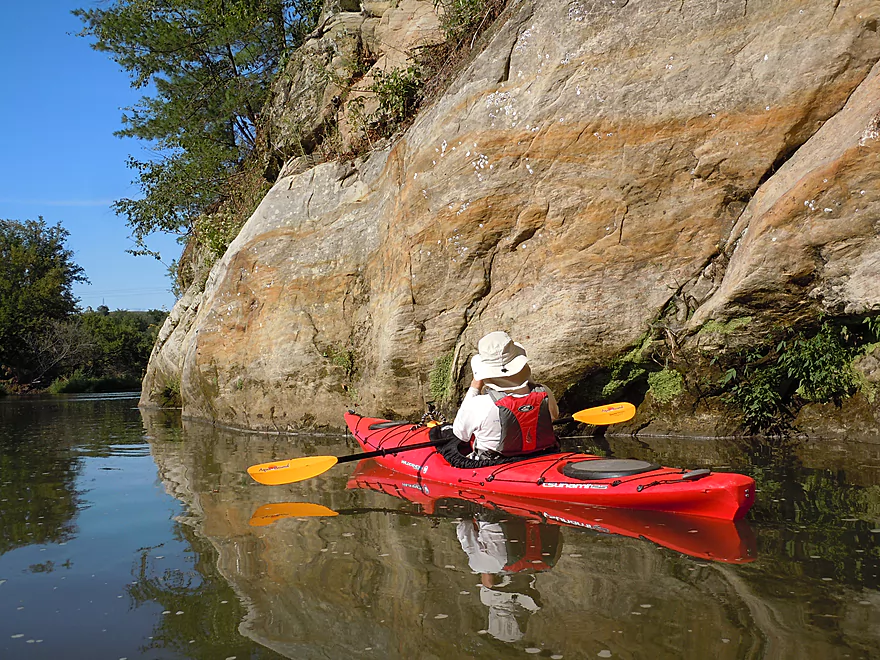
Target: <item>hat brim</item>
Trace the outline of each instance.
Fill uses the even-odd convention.
[[[474,378],[478,380],[497,379],[511,379],[521,372],[528,362],[528,355],[518,355],[502,367],[494,365],[486,365],[477,353],[472,359],[471,362]]]

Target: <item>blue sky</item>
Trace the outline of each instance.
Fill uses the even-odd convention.
[[[166,265],[148,257],[134,257],[124,251],[134,246],[124,219],[115,215],[110,206],[115,199],[139,196],[139,187],[131,182],[136,174],[125,165],[129,153],[145,160],[144,144],[112,135],[121,125],[122,108],[133,105],[144,91],[131,89],[129,78],[107,54],[91,50],[88,39],[75,36],[82,23],[69,13],[75,8],[95,6],[93,1],[38,0],[4,3],[3,14],[4,31],[0,44],[0,127],[0,218],[23,220],[43,216],[49,225],[59,222],[70,232],[67,247],[75,252],[74,261],[84,268],[91,284],[74,287],[83,307],[105,304],[111,309],[170,309],[174,302]],[[181,248],[172,237],[158,236],[148,242],[150,247],[160,251],[166,264],[179,257]]]

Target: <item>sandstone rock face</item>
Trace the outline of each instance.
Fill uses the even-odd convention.
[[[634,1],[512,2],[483,52],[392,147],[350,164],[329,163],[280,178],[212,272],[192,323],[180,323],[151,360],[141,404],[150,405],[176,365],[185,414],[234,425],[274,429],[309,424],[340,426],[342,409],[358,404],[366,412],[413,415],[432,397],[427,376],[442,355],[453,358],[448,380],[454,385],[470,378],[467,360],[482,334],[504,328],[528,347],[535,374],[560,394],[639,342],[662,317],[676,348],[703,350],[702,323],[751,315],[757,320],[750,332],[793,322],[818,309],[857,315],[879,310],[880,127],[880,4],[870,0],[839,2],[683,2],[678,6]],[[574,409],[588,403],[572,395],[562,400]],[[184,299],[175,318],[195,307]]]

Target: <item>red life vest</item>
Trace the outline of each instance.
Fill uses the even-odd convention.
[[[542,386],[536,385],[526,396],[514,396],[490,389],[489,393],[499,410],[501,425],[501,440],[497,451],[504,456],[517,456],[537,452],[555,447],[557,443],[550,414],[548,394]]]

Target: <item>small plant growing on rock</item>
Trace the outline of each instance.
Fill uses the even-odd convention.
[[[370,123],[374,125],[384,134],[390,134],[401,124],[413,115],[419,101],[419,94],[423,84],[421,68],[415,66],[410,66],[405,69],[394,69],[388,72],[376,71],[375,80],[370,89],[376,96],[379,105],[375,113],[370,116]]]
[[[683,376],[677,371],[669,368],[665,368],[660,371],[649,373],[647,378],[654,400],[662,404],[667,404],[683,393],[685,389]]]
[[[432,369],[429,373],[429,388],[432,399],[438,402],[450,400],[452,393],[452,371],[454,352],[451,351],[436,359]]]

